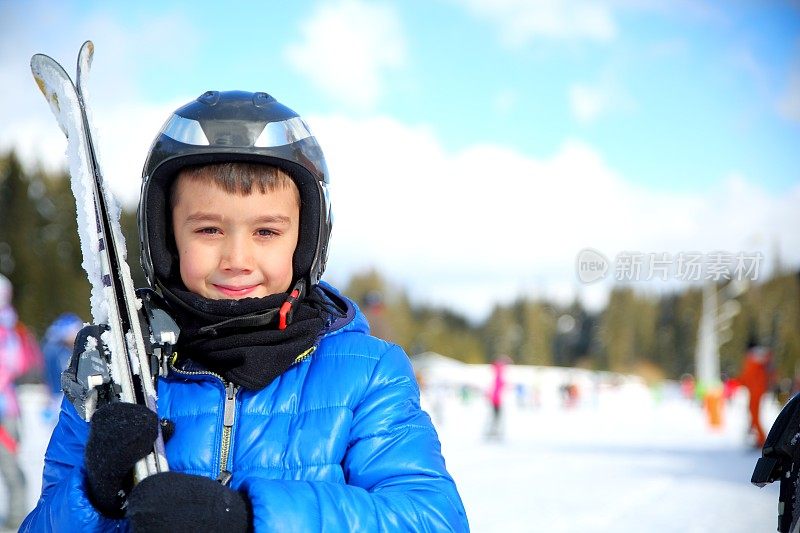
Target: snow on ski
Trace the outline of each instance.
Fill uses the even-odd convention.
[[[88,80],[95,47],[91,41],[86,41],[81,48],[78,57],[76,86],[94,175],[95,195],[105,207],[106,214],[99,218],[108,225],[104,232],[107,246],[115,252],[107,255],[111,259],[110,272],[117,274],[115,279],[122,285],[115,292],[123,291],[124,298],[115,298],[119,305],[124,305],[127,309],[120,309],[120,314],[124,316],[123,322],[127,320],[128,326],[125,330],[125,340],[130,363],[127,367],[140,376],[141,391],[145,405],[157,413],[155,388],[150,366],[150,359],[145,349],[138,313],[141,303],[136,297],[129,267],[125,260],[127,253],[124,239],[119,222],[120,208],[108,187],[104,186],[101,168],[92,139],[96,138],[92,124],[91,110],[88,104]],[[157,456],[148,456],[148,471],[166,471],[162,437],[159,431],[156,446]],[[163,465],[156,465],[159,455]]]
[[[68,142],[67,150],[71,179],[71,186],[76,202],[78,224],[84,267],[91,285],[91,310],[94,324],[108,324],[110,330],[101,335],[111,354],[109,371],[120,401],[143,404],[156,412],[156,392],[150,366],[150,355],[146,352],[139,312],[142,303],[136,296],[126,257],[125,244],[119,222],[120,208],[112,194],[105,185],[92,137],[91,114],[87,100],[87,84],[94,48],[92,41],[87,41],[82,46],[78,56],[76,86],[62,66],[50,57],[42,54],[35,54],[31,60],[31,69],[37,84],[47,100]],[[168,469],[160,431],[152,452],[136,465],[135,473],[137,480]],[[87,421],[91,416],[95,406],[88,406],[85,411]]]

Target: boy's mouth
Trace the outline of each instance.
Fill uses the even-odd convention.
[[[229,297],[234,298],[240,298],[248,296],[252,293],[257,289],[258,285],[240,286],[229,286],[214,284],[214,288],[223,294]]]

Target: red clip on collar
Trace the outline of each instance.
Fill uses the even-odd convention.
[[[297,299],[299,295],[299,289],[294,289],[290,294],[286,301],[282,304],[279,313],[279,330],[285,330],[287,326],[287,317],[290,311],[293,304]]]

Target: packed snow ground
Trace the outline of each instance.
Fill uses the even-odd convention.
[[[664,391],[660,400],[645,390],[604,391],[597,397],[570,407],[518,405],[515,397],[506,397],[505,434],[501,440],[487,440],[484,433],[490,414],[484,398],[479,396],[467,402],[447,394],[437,409],[429,394],[426,403],[435,417],[448,467],[457,482],[473,532],[536,532],[775,532],[778,490],[775,484],[759,490],[748,482],[759,453],[747,444],[746,393],[738,394],[726,408],[723,428],[712,430],[701,407],[680,397],[676,390]],[[765,422],[771,424],[779,407],[769,400],[765,404]]]
[[[477,393],[465,401],[457,388],[428,389],[422,401],[436,422],[448,466],[458,485],[474,532],[717,532],[771,532],[776,530],[777,485],[759,489],[748,483],[759,452],[748,447],[746,437],[746,394],[738,395],[726,408],[723,428],[711,431],[703,411],[697,405],[680,397],[675,390],[664,390],[658,398],[643,387],[625,386],[583,396],[572,408],[541,398],[519,397],[510,389],[506,397],[504,438],[487,440],[484,434],[490,413],[483,396]],[[39,495],[44,451],[52,427],[43,415],[48,400],[41,387],[27,386],[20,391],[24,420],[21,454],[28,480],[29,503],[32,509]],[[765,401],[765,423],[770,424],[779,409],[773,401]],[[5,497],[1,498],[0,510],[4,515]]]

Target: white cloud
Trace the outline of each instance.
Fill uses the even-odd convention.
[[[301,27],[302,41],[291,45],[285,51],[285,56],[297,70],[309,78],[318,88],[344,103],[357,108],[370,109],[380,100],[385,87],[384,76],[387,72],[404,67],[407,59],[406,44],[398,15],[393,7],[386,4],[364,2],[360,0],[344,0],[334,3],[323,3],[305,24]]]
[[[456,0],[475,15],[489,20],[498,26],[502,40],[512,46],[521,46],[537,39],[578,40],[587,40],[597,42],[605,42],[613,40],[618,32],[610,4],[591,0]]]
[[[413,295],[457,308],[476,318],[485,315],[496,301],[511,300],[522,292],[560,298],[574,297],[577,293],[597,302],[604,288],[579,286],[575,270],[576,254],[585,246],[599,250],[612,260],[621,251],[666,252],[728,250],[732,252],[760,250],[769,258],[774,242],[784,253],[785,262],[800,265],[800,235],[793,229],[800,226],[800,186],[777,197],[735,173],[704,194],[679,194],[636,187],[610,168],[593,148],[579,141],[567,141],[552,157],[537,160],[499,146],[481,145],[450,153],[427,128],[408,126],[384,117],[358,121],[339,116],[313,117],[310,122],[327,154],[332,175],[334,226],[329,274],[339,280],[356,270],[374,265],[412,290]]]
[[[98,108],[94,111],[95,122],[98,138],[97,143],[106,178],[114,193],[124,206],[132,209],[137,205],[141,184],[142,171],[145,159],[153,140],[167,118],[186,101],[177,101],[158,106],[141,104],[133,106]],[[120,123],[126,125],[125,135],[117,135]]]
[[[174,102],[160,106],[140,105],[133,104],[122,107],[102,105],[94,107],[92,112],[96,131],[95,145],[103,168],[104,176],[118,200],[128,208],[136,207],[141,181],[141,172],[147,152],[157,132],[171,112],[184,102]],[[0,150],[13,146],[23,162],[29,168],[33,165],[40,165],[46,170],[53,172],[67,169],[66,152],[66,141],[53,116],[12,124],[14,132],[13,138],[0,134]],[[46,102],[41,98],[41,107],[47,108]],[[120,126],[124,124],[124,133],[120,133]]]

